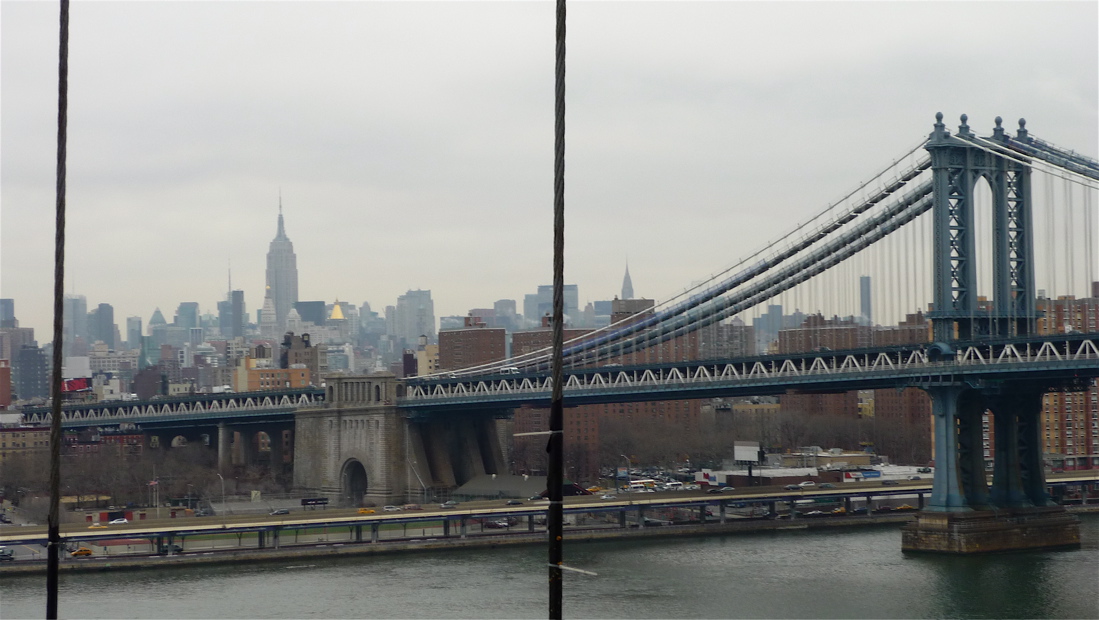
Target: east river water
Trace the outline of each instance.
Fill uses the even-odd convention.
[[[564,614],[576,618],[1099,618],[1099,515],[1082,516],[1082,550],[962,557],[901,554],[899,526],[789,531],[708,537],[565,544],[565,564],[598,573],[594,576],[566,572],[564,584]],[[543,618],[547,616],[546,549],[541,546],[351,557],[291,564],[259,564],[120,572],[62,574],[60,616],[90,618]],[[0,578],[0,618],[42,618],[45,614],[45,576]]]

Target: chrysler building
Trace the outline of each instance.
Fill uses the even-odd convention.
[[[273,302],[277,327],[280,331],[285,328],[288,314],[298,300],[298,278],[295,255],[292,243],[285,233],[280,195],[277,235],[271,242],[267,256],[266,283],[268,293]]]

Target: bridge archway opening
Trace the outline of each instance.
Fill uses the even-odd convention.
[[[983,298],[990,304],[994,299],[994,249],[993,244],[994,210],[993,191],[986,173],[975,175],[974,185],[970,193],[972,199],[973,226],[971,230],[974,244],[974,254],[973,259],[976,279],[973,293],[975,300]]]
[[[171,448],[179,448],[186,447],[188,443],[186,437],[181,435],[177,435],[172,439],[170,444]]]
[[[368,487],[368,481],[365,468],[361,462],[355,459],[351,459],[345,463],[341,477],[341,492],[343,503],[349,506],[361,506]]]

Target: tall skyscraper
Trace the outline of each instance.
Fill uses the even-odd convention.
[[[90,344],[99,341],[104,342],[111,350],[116,348],[115,336],[116,328],[114,320],[113,306],[106,303],[101,303],[97,307],[87,314]]]
[[[399,339],[404,339],[404,348],[412,348],[419,340],[420,335],[426,336],[428,343],[432,344],[436,342],[436,334],[434,308],[430,290],[410,290],[398,298],[395,310],[392,335]]]
[[[84,295],[65,295],[63,302],[63,354],[67,356],[71,355],[72,345],[78,337],[87,340],[88,335],[87,330],[87,302]]]
[[[186,330],[199,326],[199,306],[197,302],[181,302],[177,309],[174,322],[176,326]]]
[[[621,299],[626,300],[633,299],[634,295],[634,291],[627,264],[621,292]]]
[[[0,299],[0,328],[7,327],[18,327],[18,321],[16,320],[14,306],[14,299],[9,298]]]
[[[526,295],[524,299],[524,316],[530,322],[540,326],[542,317],[548,314],[552,314],[553,306],[553,285],[539,285],[535,295]],[[574,284],[565,284],[563,288],[563,313],[565,314],[567,323],[580,316],[578,286]]]
[[[292,243],[285,234],[284,222],[280,197],[277,234],[271,242],[267,256],[266,285],[274,307],[276,328],[280,330],[284,328],[289,311],[298,300],[298,278],[295,255]]]
[[[127,317],[127,335],[126,340],[128,349],[139,349],[141,346],[141,340],[143,332],[142,327],[142,318],[138,316]]]
[[[871,297],[871,280],[870,276],[860,276],[860,313],[866,324],[871,325],[873,324]]]

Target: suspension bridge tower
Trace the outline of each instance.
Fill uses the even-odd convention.
[[[1005,133],[998,116],[992,137],[977,140],[963,115],[955,136],[945,129],[940,112],[925,148],[931,155],[933,178],[933,310],[930,315],[936,352],[950,356],[961,342],[1018,340],[1035,335],[1038,316],[1036,307],[1030,160],[1012,145],[1026,145],[1031,141],[1022,119],[1015,139]],[[904,528],[902,547],[905,551],[976,553],[1039,548],[1079,547],[1079,520],[1054,504],[1047,493],[1039,432],[1042,394],[1054,386],[1046,379],[976,383],[938,376],[920,385],[931,397],[934,424],[935,470],[932,496],[917,520]],[[978,263],[989,258],[976,253],[975,186],[984,179],[992,190],[992,241],[991,272],[992,300],[985,301],[977,297]],[[995,445],[992,484],[988,485],[983,445],[983,418],[986,411],[993,413]]]

